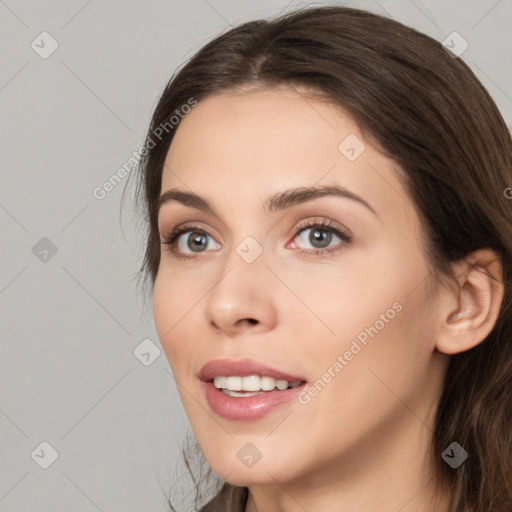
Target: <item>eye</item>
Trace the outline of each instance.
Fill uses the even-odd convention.
[[[351,242],[352,237],[327,219],[318,220],[314,219],[302,223],[298,226],[292,244],[297,247],[298,252],[307,255],[319,256],[339,250],[345,245]],[[164,237],[160,244],[168,246],[168,251],[177,258],[184,259],[191,259],[203,252],[222,248],[205,230],[198,226],[185,226],[176,229]]]
[[[161,243],[169,246],[169,251],[177,257],[186,259],[195,257],[193,255],[194,254],[200,253],[212,248],[212,244],[215,249],[219,249],[220,245],[214,241],[212,237],[201,228],[197,226],[187,226],[176,229],[164,238]],[[191,254],[192,256],[187,256]]]
[[[299,226],[299,230],[293,239],[298,241],[293,243],[299,247],[299,252],[312,255],[320,255],[338,250],[343,245],[350,242],[352,238],[329,220],[325,219],[319,222],[317,221],[309,221]]]

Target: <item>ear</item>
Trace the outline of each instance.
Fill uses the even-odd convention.
[[[470,254],[452,266],[457,282],[450,283],[446,286],[440,310],[440,321],[436,347],[441,352],[447,354],[459,353],[473,348],[485,339],[493,328],[498,317],[504,293],[504,288],[501,262],[499,256],[493,251],[489,249],[481,249]]]

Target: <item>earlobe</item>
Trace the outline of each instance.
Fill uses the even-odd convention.
[[[441,312],[441,326],[439,330],[436,347],[441,352],[449,355],[466,351],[474,347],[483,341],[492,330],[498,317],[504,292],[501,261],[495,252],[489,249],[483,249],[474,252],[453,266],[457,281],[454,285],[446,289],[448,295]]]

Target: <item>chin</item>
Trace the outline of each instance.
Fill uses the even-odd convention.
[[[258,460],[249,461],[251,460],[244,461],[243,451],[240,460],[235,451],[233,456],[227,453],[225,457],[220,457],[217,451],[214,457],[207,458],[208,463],[213,470],[217,475],[231,484],[237,486],[248,486],[274,484],[278,481],[286,481],[291,479],[295,476],[287,472],[285,468],[277,466],[274,457],[268,457],[266,461],[264,455]],[[290,469],[296,465],[292,463],[286,463]],[[280,463],[284,464],[286,462],[283,458]]]

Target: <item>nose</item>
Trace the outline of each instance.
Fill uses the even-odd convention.
[[[276,279],[264,263],[263,255],[254,262],[248,264],[234,252],[223,268],[223,272],[206,297],[205,313],[207,322],[216,331],[227,337],[233,337],[245,333],[263,333],[273,329],[277,322],[277,316],[274,289]]]

